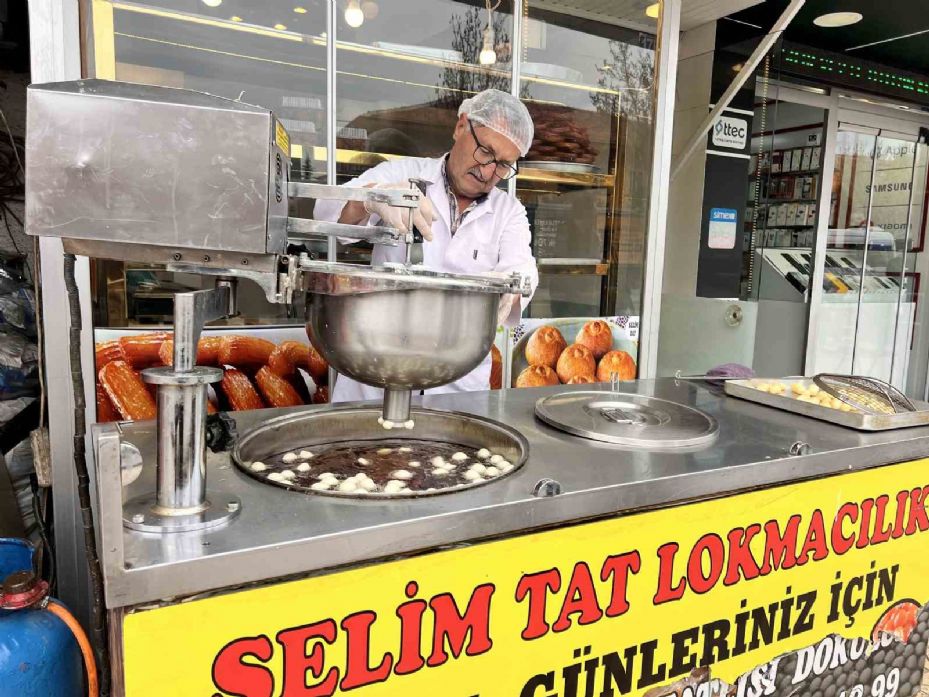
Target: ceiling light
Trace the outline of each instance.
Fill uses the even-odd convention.
[[[306,8],[302,7],[295,7],[293,11],[298,14],[306,14],[307,12]]]
[[[647,17],[654,18],[658,18],[660,13],[660,3],[654,3],[645,8],[645,13]]]
[[[858,23],[863,19],[863,14],[855,12],[835,12],[822,15],[813,20],[814,24],[821,27],[830,28],[836,28],[848,26]]]
[[[274,28],[278,30],[283,31],[287,29],[286,25],[282,24],[283,23],[279,23],[274,25]]]
[[[344,15],[345,22],[351,27],[356,28],[360,27],[364,21],[364,14],[359,4],[358,0],[349,0],[348,4],[345,10]]]
[[[222,0],[202,0],[203,4],[213,8],[220,6],[222,2]]]
[[[482,65],[492,65],[496,63],[497,57],[494,47],[495,39],[495,34],[493,28],[489,26],[483,31],[483,45],[479,55],[479,63]]]
[[[234,22],[242,22],[243,20],[241,17],[237,16],[233,16],[229,19]]]

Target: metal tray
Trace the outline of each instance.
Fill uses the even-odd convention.
[[[602,172],[600,168],[592,164],[579,163],[573,162],[549,161],[523,161],[519,163],[520,168],[540,169],[558,171],[568,173],[593,174]]]
[[[729,380],[725,382],[725,392],[732,396],[808,417],[863,431],[879,431],[918,426],[929,425],[929,403],[913,401],[919,411],[889,415],[874,415],[841,411],[806,402],[799,401],[791,396],[772,394],[755,389],[752,385],[762,381],[769,383],[779,382],[785,385],[789,395],[793,383],[802,382],[805,386],[812,385],[812,379],[761,379],[751,380]]]

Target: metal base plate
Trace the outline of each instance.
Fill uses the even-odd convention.
[[[125,527],[139,532],[158,533],[185,532],[196,531],[223,525],[238,515],[242,507],[241,499],[237,496],[228,494],[220,496],[207,497],[208,505],[206,509],[198,513],[179,515],[166,515],[155,511],[156,501],[154,493],[128,501],[123,508],[123,523]]]
[[[545,397],[536,403],[535,412],[539,419],[558,429],[579,437],[620,445],[654,449],[677,448],[704,446],[714,441],[718,432],[718,424],[713,418],[694,408],[666,400],[629,393],[593,391],[571,391]]]

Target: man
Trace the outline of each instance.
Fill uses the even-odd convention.
[[[432,270],[452,273],[519,272],[531,278],[533,293],[539,281],[525,208],[517,199],[496,187],[500,182],[516,175],[517,160],[528,152],[533,136],[533,123],[526,107],[510,94],[490,89],[462,102],[452,137],[454,142],[450,151],[440,158],[405,158],[381,163],[345,185],[398,189],[410,188],[410,177],[430,182],[412,221],[423,236],[423,265]],[[350,224],[386,225],[406,231],[406,211],[385,204],[320,200],[315,207],[314,218]],[[339,375],[332,394],[332,402],[381,399],[382,391]],[[475,370],[454,383],[433,389],[429,393],[488,390],[491,363],[489,355]],[[501,298],[498,320],[508,326],[515,326],[529,298],[512,295]],[[405,247],[374,247],[372,265],[404,261]]]

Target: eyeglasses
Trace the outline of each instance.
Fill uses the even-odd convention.
[[[494,152],[482,145],[478,139],[472,122],[468,118],[468,123],[471,134],[477,146],[474,151],[473,156],[476,162],[483,166],[493,163],[496,165],[495,170],[495,175],[502,181],[510,179],[518,174],[518,168],[516,163],[509,163],[497,161]]]

